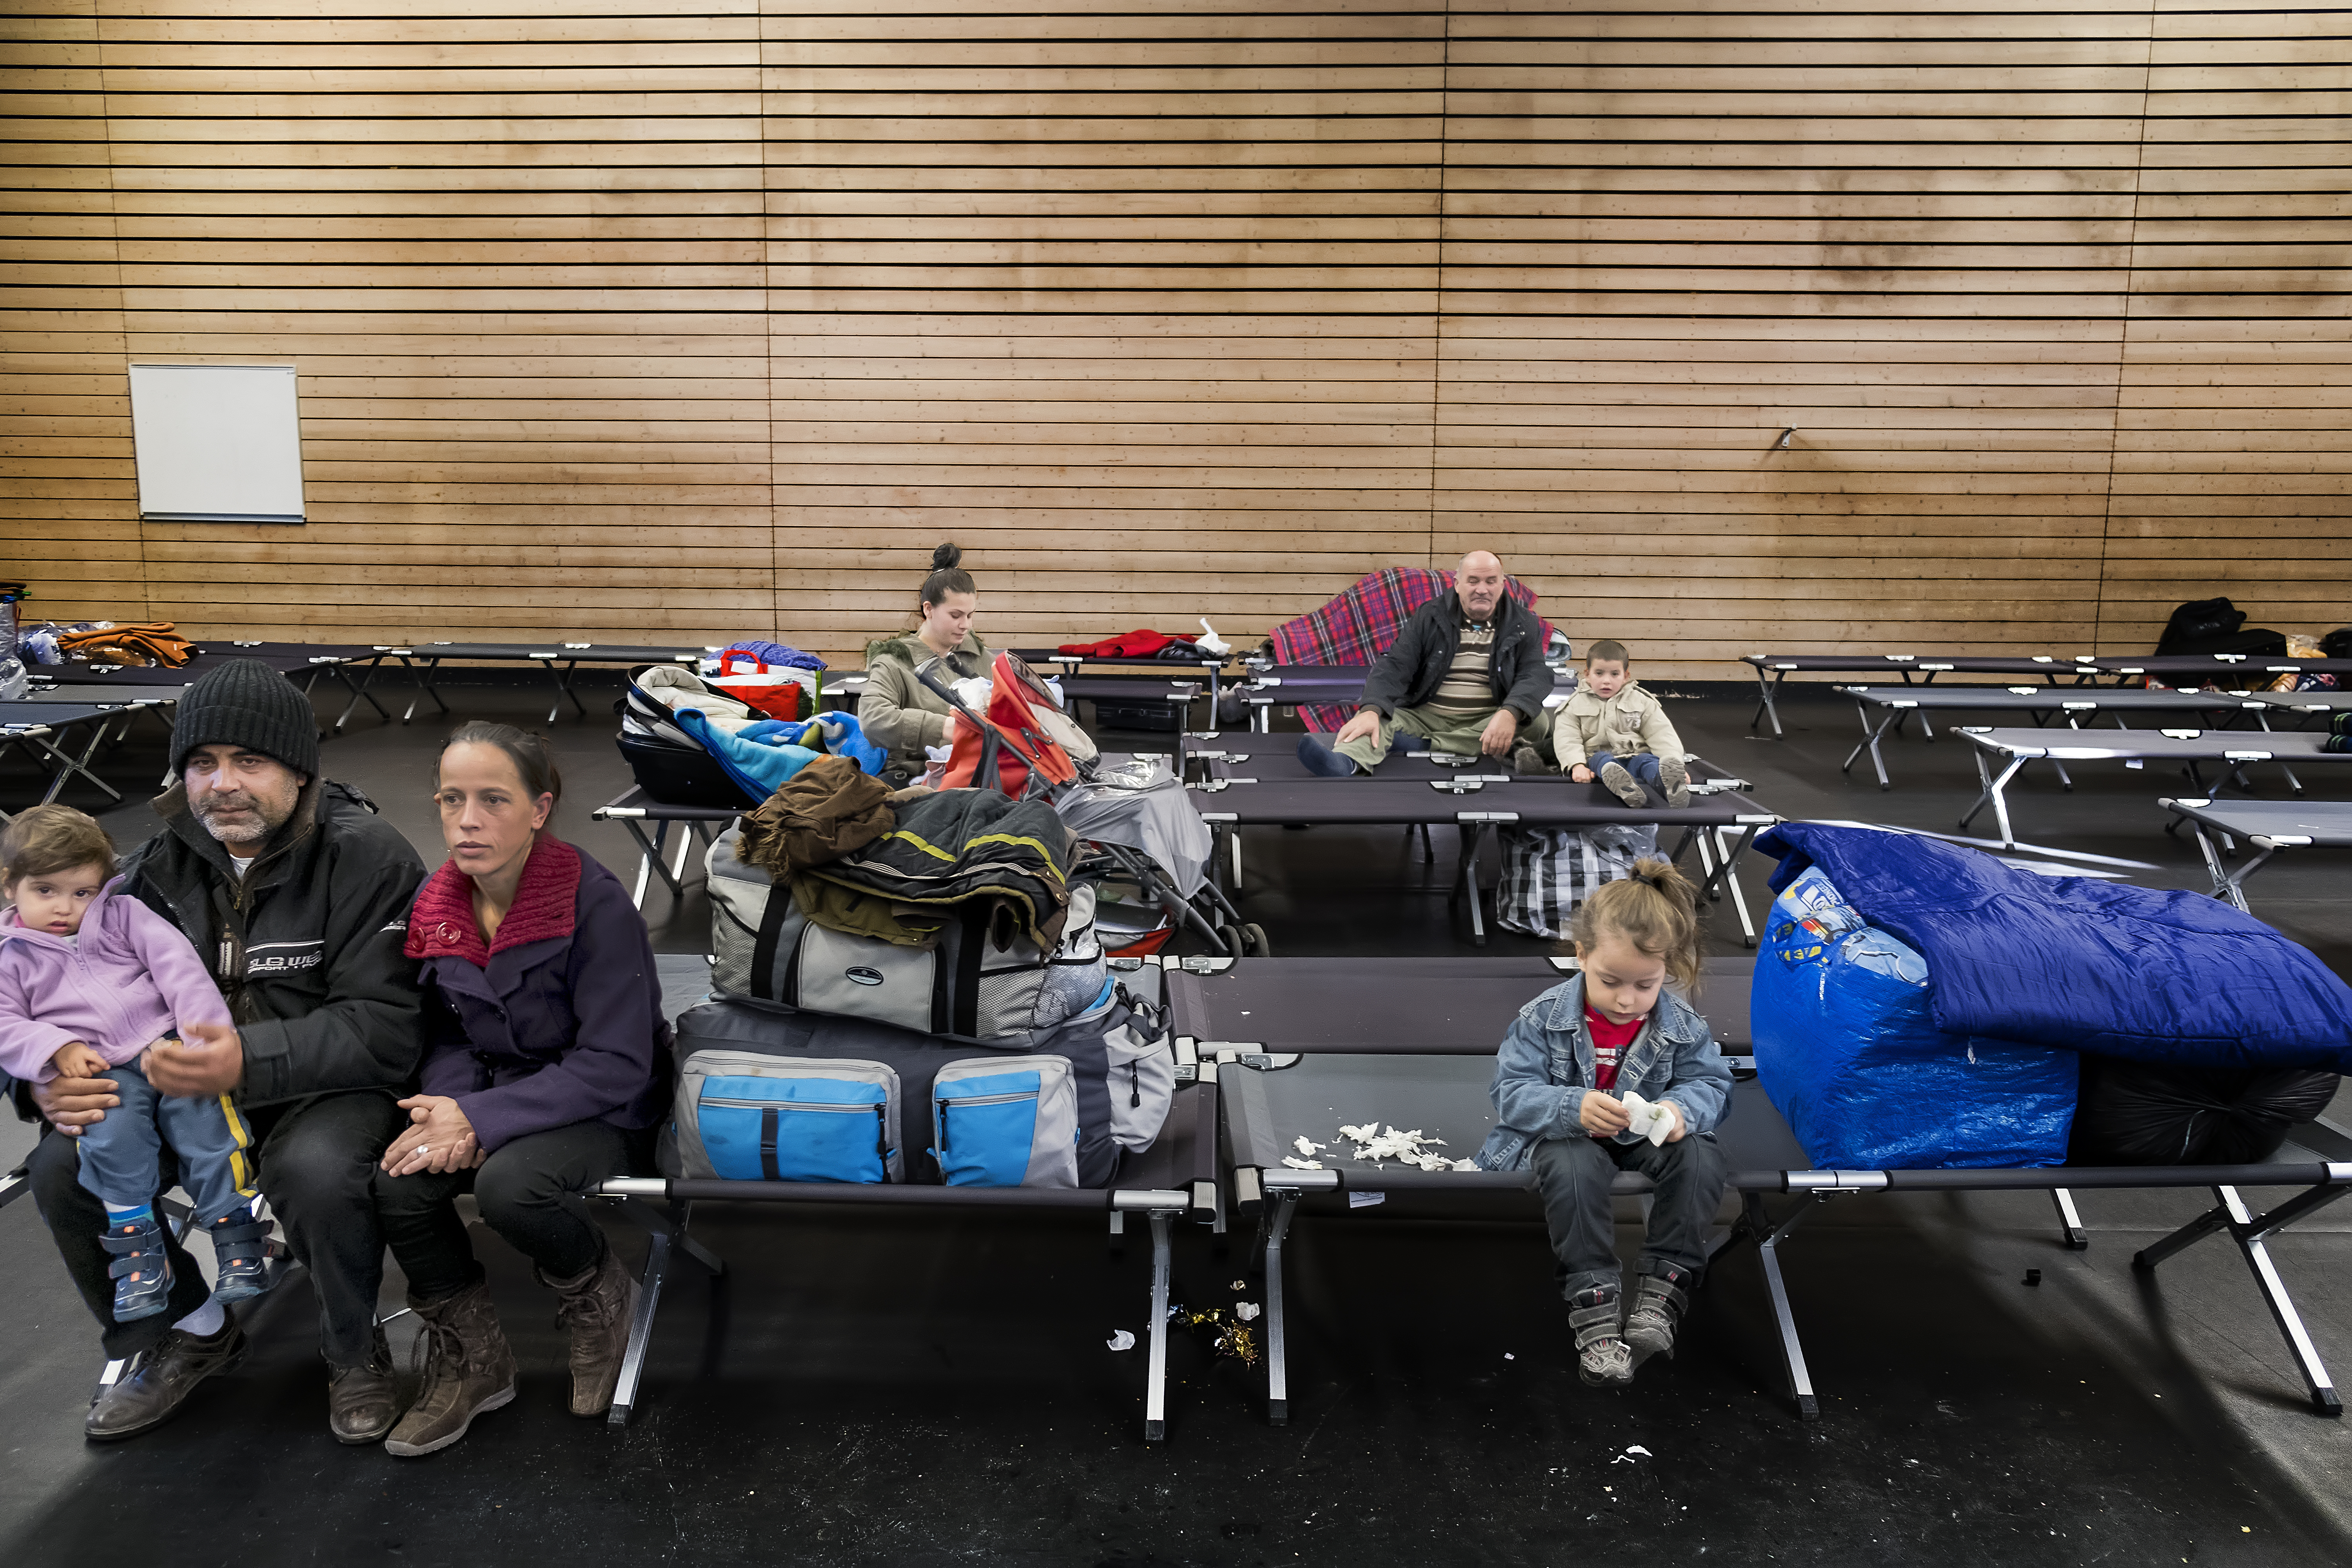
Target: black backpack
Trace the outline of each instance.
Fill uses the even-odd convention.
[[[2256,657],[2284,656],[2287,650],[2284,635],[2268,629],[2242,630],[2247,617],[2224,596],[2181,604],[2173,611],[2155,652],[2158,656],[2216,654],[2236,654]]]

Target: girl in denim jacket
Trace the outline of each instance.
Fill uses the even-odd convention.
[[[1576,910],[1570,931],[1582,972],[1528,1003],[1501,1045],[1491,1092],[1497,1120],[1476,1161],[1487,1171],[1533,1170],[1542,1200],[1584,1382],[1597,1385],[1629,1384],[1639,1362],[1673,1348],[1676,1327],[1704,1265],[1707,1237],[1725,1184],[1725,1165],[1712,1132],[1727,1111],[1732,1079],[1704,1018],[1664,987],[1670,982],[1689,992],[1700,974],[1700,942],[1694,888],[1669,862],[1645,858],[1626,879],[1604,885]],[[1653,1183],[1654,1203],[1631,1310],[1622,1308],[1622,1269],[1615,1253],[1611,1184],[1619,1171],[1637,1173]]]

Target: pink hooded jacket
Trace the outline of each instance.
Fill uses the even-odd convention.
[[[21,1080],[42,1082],[55,1076],[49,1060],[62,1046],[79,1039],[95,1050],[111,1066],[131,1062],[152,1042],[192,1022],[230,1024],[230,1011],[195,950],[183,932],[134,897],[118,896],[123,879],[117,877],[90,902],[75,942],[22,926],[13,907],[0,917],[0,1070]]]

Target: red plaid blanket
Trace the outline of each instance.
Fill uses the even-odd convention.
[[[1391,645],[1415,610],[1453,587],[1453,574],[1433,568],[1389,567],[1370,573],[1318,608],[1273,627],[1267,639],[1276,663],[1328,666],[1369,666]],[[1302,705],[1300,713],[1309,731],[1329,732],[1338,730],[1354,711],[1349,705]],[[1535,591],[1515,578],[1507,580],[1507,592],[1531,610],[1538,601]],[[1544,622],[1540,635],[1549,639],[1551,627]]]

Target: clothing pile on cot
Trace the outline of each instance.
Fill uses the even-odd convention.
[[[1113,1180],[1123,1153],[1150,1147],[1175,1090],[1173,1035],[1157,1004],[1115,980],[1095,920],[1097,874],[1081,869],[1080,837],[1029,784],[1056,774],[1075,782],[1076,765],[1051,742],[1009,746],[1022,778],[1009,788],[892,788],[840,755],[814,759],[714,844],[708,861],[713,908],[713,1000],[678,1020],[679,1097],[665,1171],[690,1178],[1097,1188]],[[975,747],[968,774],[1003,781],[996,757]]]
[[[2308,950],[2221,900],[2015,869],[1990,856],[1898,832],[1791,823],[1767,831],[1757,848],[1780,861],[1750,1003],[1757,1074],[1817,1168],[1861,1170],[2257,1163],[2278,1151],[2289,1127],[2320,1114],[2352,1061],[2352,991]]]

